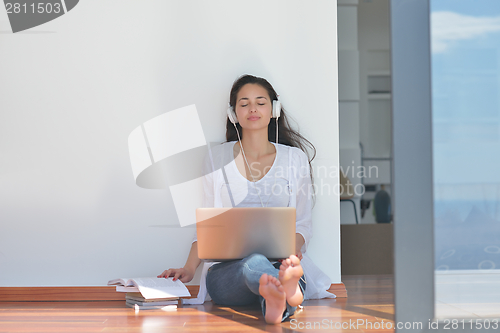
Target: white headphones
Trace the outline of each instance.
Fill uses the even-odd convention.
[[[276,119],[280,117],[281,109],[281,103],[278,95],[278,100],[273,100],[272,117],[272,118],[276,118]],[[229,106],[227,110],[227,115],[230,122],[234,124],[238,123],[238,122],[235,111],[234,111],[233,107],[229,105]]]

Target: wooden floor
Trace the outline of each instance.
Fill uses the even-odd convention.
[[[125,307],[124,301],[66,302],[0,302],[0,332],[142,332],[146,333],[167,332],[254,332],[258,331],[277,332],[308,332],[329,331],[370,332],[391,332],[394,318],[393,285],[393,277],[388,275],[382,276],[343,276],[342,280],[345,284],[348,294],[347,298],[304,301],[304,308],[294,315],[291,320],[278,325],[265,325],[259,305],[246,307],[219,307],[210,302],[197,306],[184,306],[170,311],[156,310],[144,310],[138,311]]]

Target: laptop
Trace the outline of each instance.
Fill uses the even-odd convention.
[[[284,259],[295,253],[295,236],[296,210],[292,207],[240,207],[236,208],[200,208],[196,209],[198,249],[199,258],[205,260],[224,261],[244,258],[254,253],[262,254],[271,260]]]

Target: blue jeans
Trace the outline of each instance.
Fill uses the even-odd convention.
[[[206,279],[206,283],[207,289],[212,299],[216,304],[228,306],[246,305],[258,302],[260,301],[264,317],[265,315],[265,300],[259,293],[259,280],[262,274],[267,274],[278,278],[278,275],[280,263],[275,264],[277,268],[264,256],[260,254],[253,254],[243,259],[219,263],[209,268]],[[283,314],[282,321],[295,313],[296,307],[290,307],[287,302],[286,309]],[[304,275],[299,281],[299,287],[304,295],[306,285]]]

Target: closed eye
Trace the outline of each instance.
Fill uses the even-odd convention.
[[[263,106],[266,104],[264,103],[258,103],[258,105]],[[247,104],[245,105],[240,105],[240,107],[246,107],[249,105]]]

